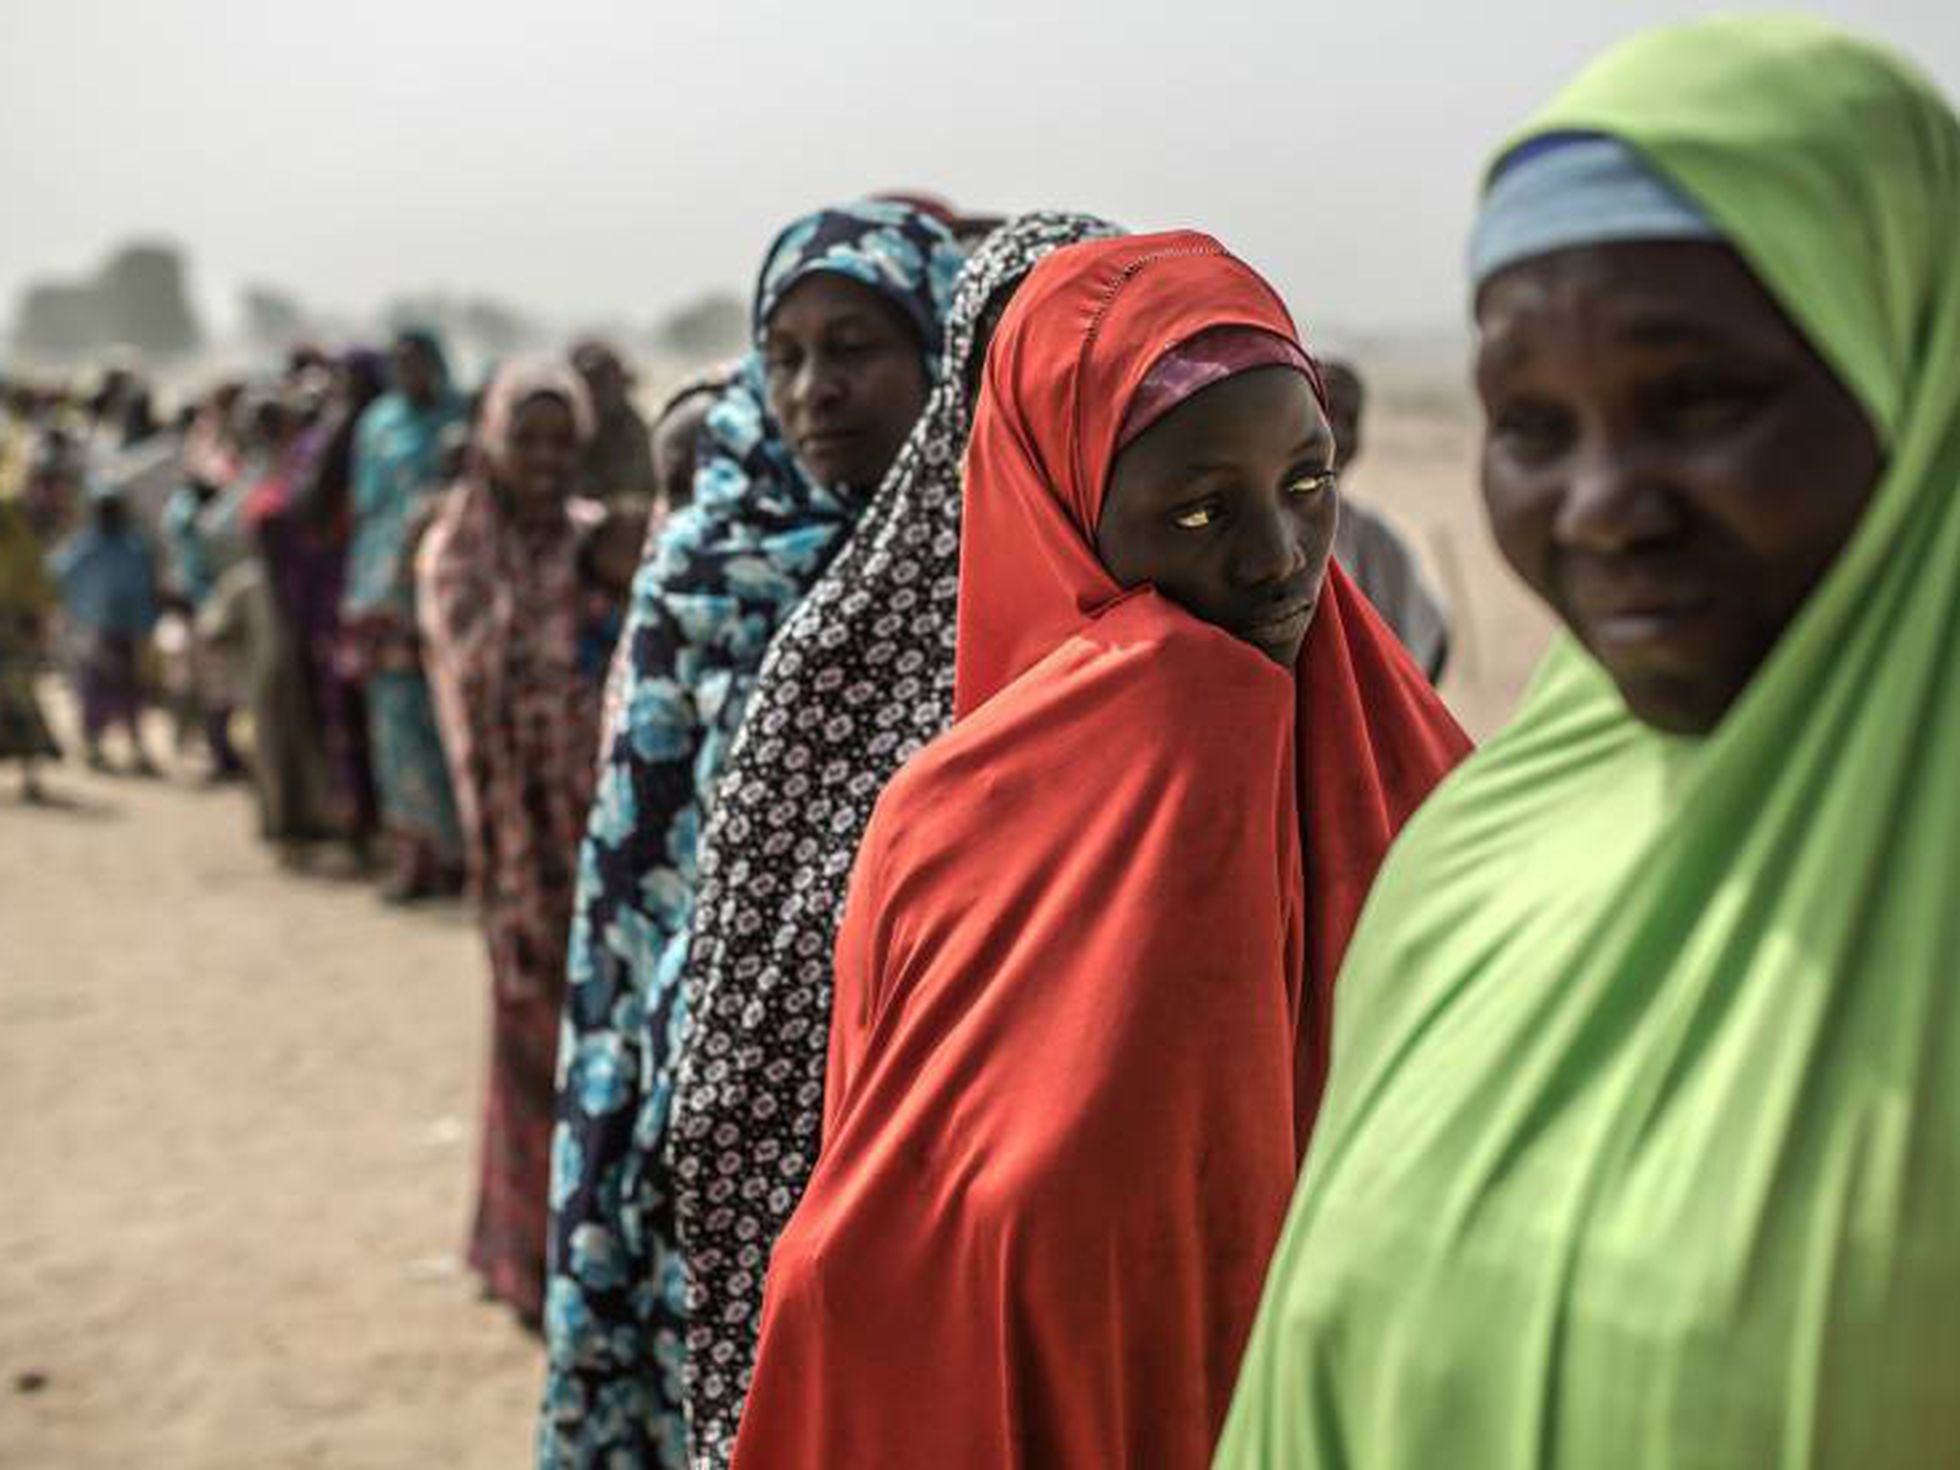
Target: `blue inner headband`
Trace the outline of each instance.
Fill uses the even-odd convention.
[[[1567,132],[1530,140],[1505,159],[1486,195],[1472,234],[1469,254],[1473,289],[1509,265],[1568,247],[1628,241],[1719,240],[1721,234],[1700,208],[1653,170],[1631,147],[1611,137]]]

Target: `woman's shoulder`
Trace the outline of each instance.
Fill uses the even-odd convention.
[[[1099,759],[1178,767],[1227,752],[1277,751],[1291,739],[1296,699],[1293,675],[1238,639],[1192,616],[1152,591],[1121,598],[918,752],[888,785],[886,800],[895,805],[916,801],[935,802],[951,786],[986,780],[989,768],[1022,757],[1055,760],[1057,783],[1066,781],[1065,766]]]

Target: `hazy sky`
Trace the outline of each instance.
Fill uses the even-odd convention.
[[[431,286],[490,291],[557,320],[620,314],[642,321],[709,285],[746,288],[771,232],[801,209],[881,187],[928,186],[971,208],[1087,207],[1136,228],[1205,227],[1272,275],[1305,321],[1365,328],[1445,325],[1460,318],[1460,260],[1474,177],[1491,144],[1603,44],[1644,24],[1721,6],[1557,0],[1127,3],[1005,0],[955,7],[881,0],[722,0],[685,7],[648,0],[318,0],[0,0],[0,313],[27,276],[90,270],[116,241],[135,233],[173,238],[191,251],[201,298],[220,301],[249,279],[285,284],[313,306],[364,313],[392,292]],[[1953,0],[1842,0],[1816,8],[1896,42],[1960,96],[1960,4]]]

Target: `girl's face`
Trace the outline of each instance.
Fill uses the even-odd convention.
[[[1709,242],[1647,242],[1575,248],[1518,264],[1492,278],[1479,294],[1477,383],[1486,416],[1482,488],[1495,538],[1510,564],[1602,664],[1635,717],[1665,732],[1704,733],[1715,727],[1769,653],[1853,531],[1883,470],[1879,443],[1861,409],[1731,248]]]
[[[500,480],[520,520],[550,520],[561,513],[564,502],[572,492],[578,466],[576,425],[570,406],[557,394],[536,394],[519,405],[513,415]]]
[[[1199,391],[1154,423],[1119,453],[1111,470],[1096,536],[1097,555],[1124,587],[1146,582],[1196,616],[1233,634],[1290,669],[1296,659],[1316,610],[1338,518],[1333,435],[1305,376],[1289,367],[1263,367],[1246,371]]]

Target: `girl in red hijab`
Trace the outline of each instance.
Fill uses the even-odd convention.
[[[737,1446],[737,1470],[813,1467],[1204,1466],[1218,1431],[1322,1087],[1332,979],[1372,875],[1396,830],[1468,744],[1419,671],[1328,557],[1336,516],[1331,437],[1318,376],[1274,290],[1208,236],[1178,233],[1088,243],[1056,252],[1036,268],[1003,317],[987,361],[966,466],[954,727],[905,767],[883,795],[860,850],[839,938],[823,1153],[771,1265],[759,1357]]]

